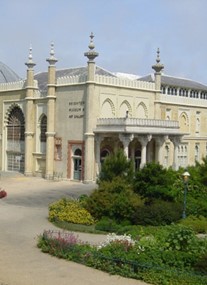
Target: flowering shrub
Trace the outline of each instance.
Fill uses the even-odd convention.
[[[116,244],[121,244],[125,246],[127,248],[129,248],[135,245],[135,241],[131,238],[131,235],[125,235],[127,234],[121,235],[116,235],[115,233],[112,233],[108,234],[105,241],[98,246],[98,249],[102,249],[100,248],[105,247],[108,245],[113,243]]]
[[[81,206],[80,202],[73,200],[63,198],[58,201],[49,205],[49,220],[52,221],[58,220],[60,221],[64,221],[77,224],[91,225],[95,223],[95,221],[89,212]]]
[[[1,199],[7,196],[7,192],[4,190],[0,190],[0,199]]]

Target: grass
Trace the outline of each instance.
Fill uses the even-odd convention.
[[[95,225],[85,225],[69,223],[68,222],[56,220],[57,221],[51,222],[57,227],[68,231],[81,232],[87,233],[100,234],[105,234],[106,232],[98,230],[95,229]]]

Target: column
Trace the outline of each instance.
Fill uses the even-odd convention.
[[[128,160],[128,149],[129,143],[133,140],[134,136],[133,134],[119,134],[119,138],[123,144],[124,148],[124,151],[125,155],[127,158]]]
[[[140,144],[141,142],[141,148],[142,146],[141,153],[141,161],[140,168],[143,168],[146,163],[146,155],[147,145],[149,141],[150,141],[152,137],[151,135],[146,135],[148,136],[143,136],[139,138],[138,137]]]
[[[98,178],[101,169],[100,154],[100,147],[103,137],[100,137],[102,136],[98,134],[95,136],[96,148],[96,154],[95,158],[96,162],[96,175]]]
[[[57,60],[54,56],[54,47],[53,42],[51,45],[50,58],[46,59],[49,64],[48,71],[48,81],[47,106],[47,130],[46,134],[47,138],[46,143],[46,171],[45,178],[48,179],[54,174],[54,147],[55,125],[55,104],[56,98],[55,94],[56,80],[56,69],[55,64]]]
[[[157,137],[156,140],[156,154],[155,158],[157,159],[155,159],[158,163],[163,164],[162,157],[162,148],[164,143],[168,138],[168,136],[159,136],[161,137]]]
[[[24,174],[27,176],[32,176],[33,172],[33,162],[34,142],[34,123],[35,125],[34,118],[34,107],[33,103],[34,97],[34,91],[35,87],[34,82],[34,73],[33,68],[35,65],[32,58],[32,48],[30,48],[29,58],[27,63],[24,64],[28,67],[27,72],[26,96],[25,101],[26,101],[25,132],[25,170]]]
[[[173,168],[176,170],[178,170],[179,167],[178,162],[178,147],[181,141],[181,137],[175,136],[177,137],[170,137],[170,139],[172,142],[174,146],[173,162]]]
[[[87,83],[86,81],[87,87],[85,103],[85,130],[84,134],[85,140],[85,152],[84,183],[93,183],[95,180],[95,157],[94,153],[95,149],[94,136],[93,130],[96,124],[96,117],[97,119],[96,111],[97,105],[96,107],[95,88],[95,70],[96,68],[94,59],[99,55],[94,49],[95,47],[93,41],[94,37],[92,32],[90,36],[91,39],[89,45],[89,51],[83,54],[88,58],[88,66]]]

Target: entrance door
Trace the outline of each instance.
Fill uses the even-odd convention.
[[[74,163],[73,179],[76,180],[81,180],[82,178],[82,152],[80,148],[77,148],[74,153],[73,161]]]
[[[81,158],[74,158],[74,180],[81,180]]]

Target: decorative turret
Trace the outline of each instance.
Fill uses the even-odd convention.
[[[157,50],[157,55],[156,64],[152,66],[152,70],[153,68],[155,71],[155,87],[157,91],[160,91],[161,87],[161,71],[164,69],[164,65],[160,63],[160,58],[159,53],[160,55],[159,47]]]
[[[50,58],[46,59],[47,62],[51,65],[55,65],[55,64],[58,60],[55,58],[54,53],[55,55],[54,50],[54,44],[52,41],[51,45]]]
[[[32,48],[30,45],[28,60],[29,61],[24,64],[29,68],[27,69],[31,69],[36,65],[33,61],[32,52]]]
[[[89,51],[84,53],[84,57],[85,55],[89,60],[89,62],[93,62],[94,60],[99,54],[94,50],[95,46],[93,42],[93,40],[94,36],[92,32],[91,33],[90,38],[91,38],[90,42],[88,46],[89,47]]]

